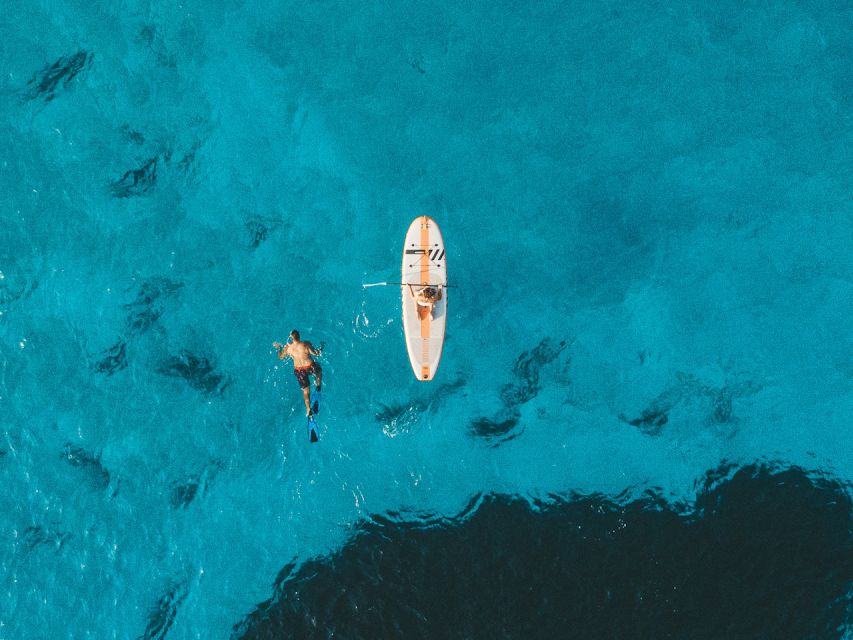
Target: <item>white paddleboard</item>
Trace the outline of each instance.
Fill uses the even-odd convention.
[[[447,312],[447,275],[445,246],[438,224],[428,216],[419,216],[411,224],[406,234],[402,266],[402,314],[406,345],[411,365],[417,379],[424,381],[432,380],[439,366],[444,341]],[[417,302],[412,294],[412,289],[416,292],[425,285],[434,285],[441,293],[441,299],[434,303],[432,314],[419,319]]]

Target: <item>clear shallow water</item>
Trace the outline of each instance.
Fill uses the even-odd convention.
[[[338,549],[359,522],[390,510],[457,515],[476,494],[637,493],[652,486],[675,501],[694,498],[696,481],[723,462],[779,461],[850,482],[851,346],[851,51],[851,12],[832,5],[781,5],[775,9],[597,5],[361,7],[330,3],[141,5],[13,2],[0,23],[0,216],[0,454],[3,600],[0,637],[141,637],[163,598],[176,604],[167,637],[224,637],[270,590],[281,567]],[[403,233],[412,216],[434,214],[444,231],[452,280],[447,350],[435,385],[412,381],[401,335],[397,290],[360,288],[362,282],[395,278]],[[294,327],[328,347],[320,446],[307,446],[296,383],[288,366],[278,366],[269,345]]]

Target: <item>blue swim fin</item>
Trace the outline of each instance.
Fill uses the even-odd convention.
[[[319,411],[319,404],[321,397],[321,393],[319,390],[315,390],[311,396],[311,405],[312,413],[316,415]]]
[[[318,427],[315,421],[313,416],[308,416],[308,430],[309,440],[312,444],[319,441],[318,431]]]

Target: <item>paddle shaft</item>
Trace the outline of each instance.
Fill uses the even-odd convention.
[[[433,284],[425,285],[421,283],[414,283],[392,282],[378,282],[376,283],[367,283],[362,285],[364,288],[380,286],[396,285],[405,286],[429,286],[443,288],[457,288],[459,285],[453,285]]]

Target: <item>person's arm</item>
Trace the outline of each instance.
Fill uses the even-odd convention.
[[[319,348],[315,348],[309,341],[308,346],[308,350],[311,355],[318,356],[322,355],[322,351],[326,343],[324,342],[320,344]]]
[[[277,342],[273,342],[273,347],[277,349],[279,359],[284,360],[288,355],[288,345],[283,345]]]

